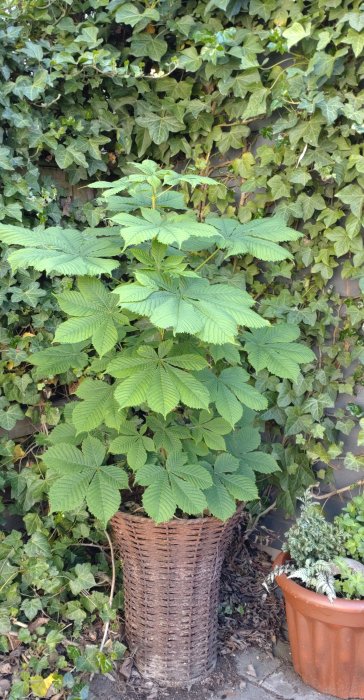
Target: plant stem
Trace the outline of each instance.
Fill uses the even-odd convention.
[[[105,534],[109,544],[110,549],[112,572],[112,577],[110,590],[109,601],[109,606],[111,611],[113,601],[115,586],[116,573],[115,568],[115,559],[114,550],[113,546],[112,541],[107,531],[105,529]],[[102,651],[105,645],[107,639],[110,621],[108,620],[105,624],[103,636],[100,646],[99,650]]]
[[[272,504],[271,504],[264,510],[259,513],[258,514],[253,521],[251,527],[247,529],[244,535],[244,541],[246,541],[256,528],[259,521],[263,516],[267,514],[271,511],[276,507],[276,500],[274,500]]]
[[[353,483],[341,488],[337,489],[325,494],[316,495],[313,497],[317,500],[323,500],[331,498],[332,496],[340,494],[351,490],[360,486],[364,486],[364,478]]]
[[[220,250],[218,247],[214,252],[207,257],[201,264],[196,267],[194,271],[196,272],[199,270],[213,258]]]

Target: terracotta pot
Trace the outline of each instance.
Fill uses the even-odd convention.
[[[277,577],[277,582],[284,595],[288,626],[288,631],[294,668],[304,682],[321,692],[347,699],[351,698],[364,699],[364,601],[354,601],[343,599],[337,599],[331,603],[326,596],[308,590],[283,574]],[[273,564],[280,565],[289,560],[289,555],[280,553]]]
[[[148,518],[118,513],[111,520],[113,537],[123,561],[126,635],[130,651],[134,655],[136,666],[143,676],[168,686],[184,686],[203,679],[214,669],[217,656],[218,603],[221,568],[234,526],[241,515],[238,511],[229,521],[222,522],[213,517],[175,520],[157,525]]]

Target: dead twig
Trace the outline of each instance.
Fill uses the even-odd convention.
[[[116,571],[115,568],[115,558],[113,545],[110,536],[105,529],[105,534],[109,543],[111,559],[112,575],[110,590],[109,601],[109,606],[111,611],[112,606],[115,588]],[[110,621],[108,620],[105,624],[103,636],[100,646],[100,652],[102,651],[105,645],[107,639],[109,628]]]
[[[325,500],[331,498],[332,496],[340,494],[361,486],[364,486],[364,479],[362,479],[355,482],[344,487],[339,488],[327,493],[313,496],[317,500]]]
[[[246,530],[244,536],[244,541],[246,541],[254,531],[256,528],[258,523],[263,516],[267,514],[271,511],[276,507],[276,500],[274,500],[268,507],[259,513],[257,515],[253,521],[251,527]]]

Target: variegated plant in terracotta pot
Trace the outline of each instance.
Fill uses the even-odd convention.
[[[285,551],[277,557],[270,580],[275,578],[284,595],[292,657],[295,670],[307,684],[322,692],[342,698],[364,699],[364,496],[356,496],[343,510],[333,523],[327,521],[319,504],[314,502],[309,494],[305,498],[300,517],[286,535]]]

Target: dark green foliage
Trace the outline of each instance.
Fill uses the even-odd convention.
[[[0,220],[4,225],[61,225],[66,228],[95,227],[103,217],[102,209],[82,201],[77,185],[97,179],[109,181],[123,177],[126,162],[147,157],[219,179],[221,186],[195,190],[192,201],[203,218],[216,209],[226,215],[237,214],[242,226],[277,208],[304,237],[283,246],[295,256],[264,265],[248,255],[228,262],[224,274],[236,279],[258,301],[260,314],[274,322],[283,321],[300,328],[302,341],[317,350],[320,364],[293,379],[270,375],[265,368],[257,373],[255,386],[270,404],[261,416],[265,439],[282,469],[273,476],[280,505],[292,513],[296,498],[315,478],[311,465],[317,465],[319,477],[329,477],[332,463],[361,468],[364,458],[343,453],[342,435],[348,435],[361,417],[354,390],[364,379],[360,365],[348,373],[347,368],[363,358],[362,327],[363,253],[359,222],[363,199],[363,96],[358,87],[363,75],[363,23],[359,0],[322,0],[290,2],[161,1],[153,8],[144,2],[128,3],[121,0],[23,1],[4,0],[0,10]],[[73,291],[73,279],[48,278],[34,270],[11,273],[6,248],[0,268],[0,298],[2,303],[0,427],[11,429],[23,414],[35,425],[51,427],[59,422],[62,401],[77,391],[86,407],[76,412],[79,431],[91,414],[96,428],[100,418],[116,426],[115,410],[105,415],[105,390],[91,405],[88,396],[91,378],[82,381],[86,350],[81,342],[68,369],[63,358],[62,373],[52,380],[43,378],[36,354],[50,344],[61,319],[54,295]],[[14,513],[44,515],[45,485],[33,440],[4,440],[0,448],[4,463],[0,479],[6,489],[5,504]],[[52,439],[77,444],[78,436],[57,424]],[[334,408],[339,395],[354,396],[352,409]],[[332,282],[338,274],[348,296],[344,306]],[[172,443],[177,451],[187,435],[174,427]],[[152,425],[159,446],[166,437],[158,419]],[[214,347],[211,355],[220,359],[233,351]],[[118,210],[117,193],[109,198],[109,212]],[[212,438],[207,422],[202,430],[207,440]],[[54,171],[60,168],[73,190]],[[48,368],[61,358],[48,356]],[[150,206],[149,192],[144,192],[145,206]],[[92,362],[95,370],[107,357]],[[140,453],[130,448],[131,462]],[[172,206],[184,210],[181,198]],[[24,687],[13,698],[29,694]],[[44,446],[43,433],[36,441]]]
[[[360,495],[352,498],[336,519],[336,523],[345,536],[345,540],[344,545],[348,555],[353,558],[364,563],[364,496]]]

